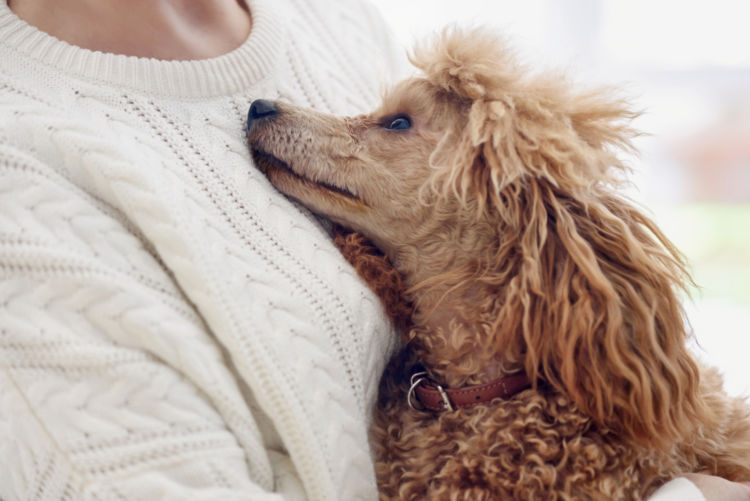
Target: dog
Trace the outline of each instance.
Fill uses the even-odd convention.
[[[667,480],[689,472],[704,472],[738,481],[750,480],[750,409],[744,400],[725,395],[718,370],[700,365],[686,346],[690,336],[679,297],[690,281],[683,258],[650,218],[619,193],[628,168],[620,158],[637,133],[628,125],[636,115],[613,89],[580,91],[557,73],[532,73],[519,64],[504,42],[486,30],[449,30],[414,51],[410,58],[421,74],[397,84],[372,114],[340,118],[266,99],[253,101],[248,116],[248,139],[255,163],[278,190],[327,218],[367,237],[381,250],[401,277],[412,313],[401,352],[391,361],[382,381],[372,436],[381,499],[489,500],[494,499],[645,499]]]

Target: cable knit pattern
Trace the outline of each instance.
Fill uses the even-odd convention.
[[[374,107],[388,70],[398,63],[370,6],[350,1],[252,0],[253,30],[245,44],[227,55],[205,61],[169,62],[98,53],[70,46],[27,25],[0,2],[0,465],[0,499],[133,499],[373,499],[377,496],[366,434],[379,376],[394,339],[378,301],[336,252],[324,227],[309,213],[279,195],[252,166],[243,133],[248,104],[255,98],[277,98],[335,113],[357,113]]]

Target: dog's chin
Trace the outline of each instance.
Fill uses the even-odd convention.
[[[345,188],[321,181],[316,181],[297,173],[285,162],[274,156],[263,151],[254,149],[252,153],[256,166],[264,173],[275,187],[283,193],[298,200],[313,210],[328,216],[335,216],[341,211],[355,211],[360,212],[366,208],[366,204],[357,196]]]

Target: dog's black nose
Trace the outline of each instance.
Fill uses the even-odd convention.
[[[274,102],[263,99],[259,99],[252,102],[248,113],[247,126],[248,130],[254,122],[260,119],[277,115],[279,111]]]

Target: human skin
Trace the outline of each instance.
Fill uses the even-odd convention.
[[[246,40],[251,28],[251,17],[244,0],[9,0],[8,5],[20,18],[43,31],[73,45],[96,51],[167,60],[189,60],[210,58],[222,55],[236,48]]]

